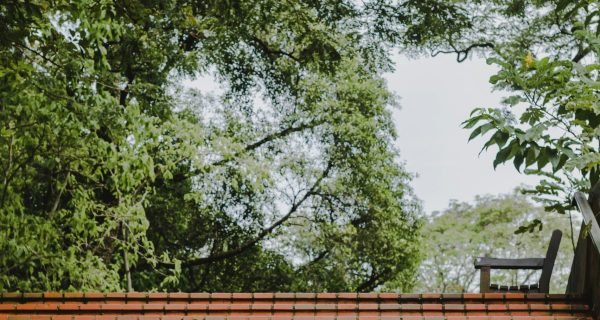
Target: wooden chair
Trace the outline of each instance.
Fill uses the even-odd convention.
[[[549,246],[545,258],[531,258],[509,259],[482,257],[478,258],[475,262],[475,268],[480,270],[480,293],[491,292],[530,292],[549,293],[549,289],[550,279],[562,236],[561,230],[554,230],[552,234]],[[509,286],[500,286],[496,284],[490,284],[490,269],[542,269],[541,276],[538,283],[529,285]]]

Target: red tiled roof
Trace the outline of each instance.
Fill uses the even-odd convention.
[[[502,319],[509,320],[592,319],[589,306],[580,295],[550,294],[491,293],[483,294],[404,294],[382,293],[214,293],[28,293],[2,293],[0,297],[0,320],[457,320],[461,319],[478,320]]]

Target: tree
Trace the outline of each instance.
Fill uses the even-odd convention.
[[[534,205],[517,190],[511,194],[492,196],[477,196],[473,204],[453,201],[446,210],[434,214],[424,226],[423,230],[426,255],[418,270],[417,291],[426,292],[475,292],[479,291],[478,270],[474,269],[473,262],[476,257],[486,256],[512,258],[543,257],[547,249],[552,230],[557,229],[563,231],[563,238],[551,280],[551,288],[553,292],[564,292],[569,273],[573,252],[571,232],[568,219],[563,216],[554,215],[547,217],[543,208]],[[531,284],[538,280],[540,272],[520,271],[494,270],[492,274],[492,282],[505,285]],[[545,219],[544,228],[535,231],[523,232],[522,224],[536,219]]]
[[[387,53],[392,46],[417,46],[444,33],[454,34],[464,27],[466,17],[451,4],[434,1],[308,1],[300,3],[295,1],[40,1],[0,3],[0,168],[0,290],[42,291],[53,290],[270,290],[336,290],[367,291],[395,280],[398,288],[407,288],[418,259],[419,206],[408,186],[410,178],[401,165],[392,143],[395,135],[388,111],[395,103],[380,74],[392,68]],[[222,97],[211,98],[180,86],[183,78],[212,74],[227,89]]]
[[[511,161],[517,170],[542,177],[540,184],[528,192],[533,194],[545,203],[547,209],[563,213],[570,208],[573,191],[586,190],[600,179],[598,145],[599,108],[598,79],[600,44],[600,19],[597,1],[562,1],[510,1],[490,2],[493,9],[490,14],[500,18],[488,20],[493,21],[491,27],[511,21],[511,27],[496,29],[502,31],[492,31],[489,24],[481,23],[481,38],[493,46],[488,62],[498,65],[500,71],[489,79],[495,88],[505,90],[510,95],[503,100],[504,108],[477,108],[464,124],[466,128],[472,130],[471,138],[486,136],[485,150],[493,146],[498,146],[494,166]]]

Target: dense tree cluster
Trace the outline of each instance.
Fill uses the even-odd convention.
[[[441,0],[207,1],[41,0],[37,1],[5,1],[0,4],[0,280],[0,290],[37,290],[332,291],[406,290],[411,287],[419,260],[419,205],[408,185],[411,176],[404,170],[393,145],[395,134],[389,113],[396,99],[386,88],[381,73],[394,69],[388,57],[395,47],[406,53],[454,53],[461,62],[473,51],[488,53],[501,68],[493,83],[516,94],[506,99],[507,105],[527,105],[518,122],[508,110],[480,109],[466,123],[476,136],[494,132],[486,146],[499,145],[498,163],[513,160],[517,168],[538,164],[536,172],[558,179],[562,178],[542,170],[549,165],[580,185],[575,169],[597,180],[597,151],[591,143],[597,141],[598,111],[598,6],[595,1],[535,0]],[[222,96],[184,85],[187,79],[211,76],[224,88]],[[536,192],[552,195],[564,182],[542,184]]]
[[[462,28],[450,5],[428,8],[423,2],[351,1],[122,1],[116,0],[42,1],[10,1],[0,4],[0,167],[0,290],[182,290],[191,291],[330,290],[369,291],[392,280],[396,289],[408,288],[418,261],[419,206],[407,184],[410,179],[398,159],[389,109],[395,105],[394,97],[386,88],[380,73],[390,69],[389,48],[423,43],[449,27]],[[201,89],[185,87],[182,80],[211,75],[224,87],[224,95],[213,98]]]

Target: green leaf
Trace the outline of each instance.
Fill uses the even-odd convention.
[[[489,131],[490,130],[495,128],[494,124],[492,123],[487,123],[483,125],[482,125],[479,127],[475,129],[474,129],[469,138],[469,141],[476,137],[478,135],[483,135]]]
[[[545,147],[544,147],[540,149],[539,155],[537,159],[537,164],[538,170],[541,170],[549,161],[550,156],[547,148]]]
[[[556,6],[556,11],[562,11],[573,1],[569,0],[559,0]]]
[[[502,100],[502,104],[512,107],[523,101],[522,97],[518,95],[514,95],[505,98]]]
[[[522,153],[518,153],[515,157],[513,161],[513,163],[516,169],[520,172],[520,168],[524,160],[524,157]]]
[[[524,225],[519,226],[517,230],[513,233],[518,234],[520,234],[528,232],[529,233],[533,233],[536,229],[536,227],[538,231],[541,231],[543,227],[543,224],[541,220],[536,218],[530,222]]]
[[[556,166],[553,167],[553,172],[555,173],[562,169],[565,165],[569,158],[567,155],[563,154],[561,156],[560,154],[559,160],[556,165]]]
[[[537,158],[538,150],[537,146],[530,146],[527,148],[526,155],[526,162],[525,160],[526,167],[536,162]]]
[[[500,149],[496,156],[495,160],[494,160],[493,164],[494,170],[500,164],[505,162],[506,161],[511,160],[508,157],[512,149],[512,142],[510,146],[509,144],[507,147]]]
[[[481,134],[482,126],[480,126],[473,130],[468,139],[468,141],[470,141],[476,137]]]

